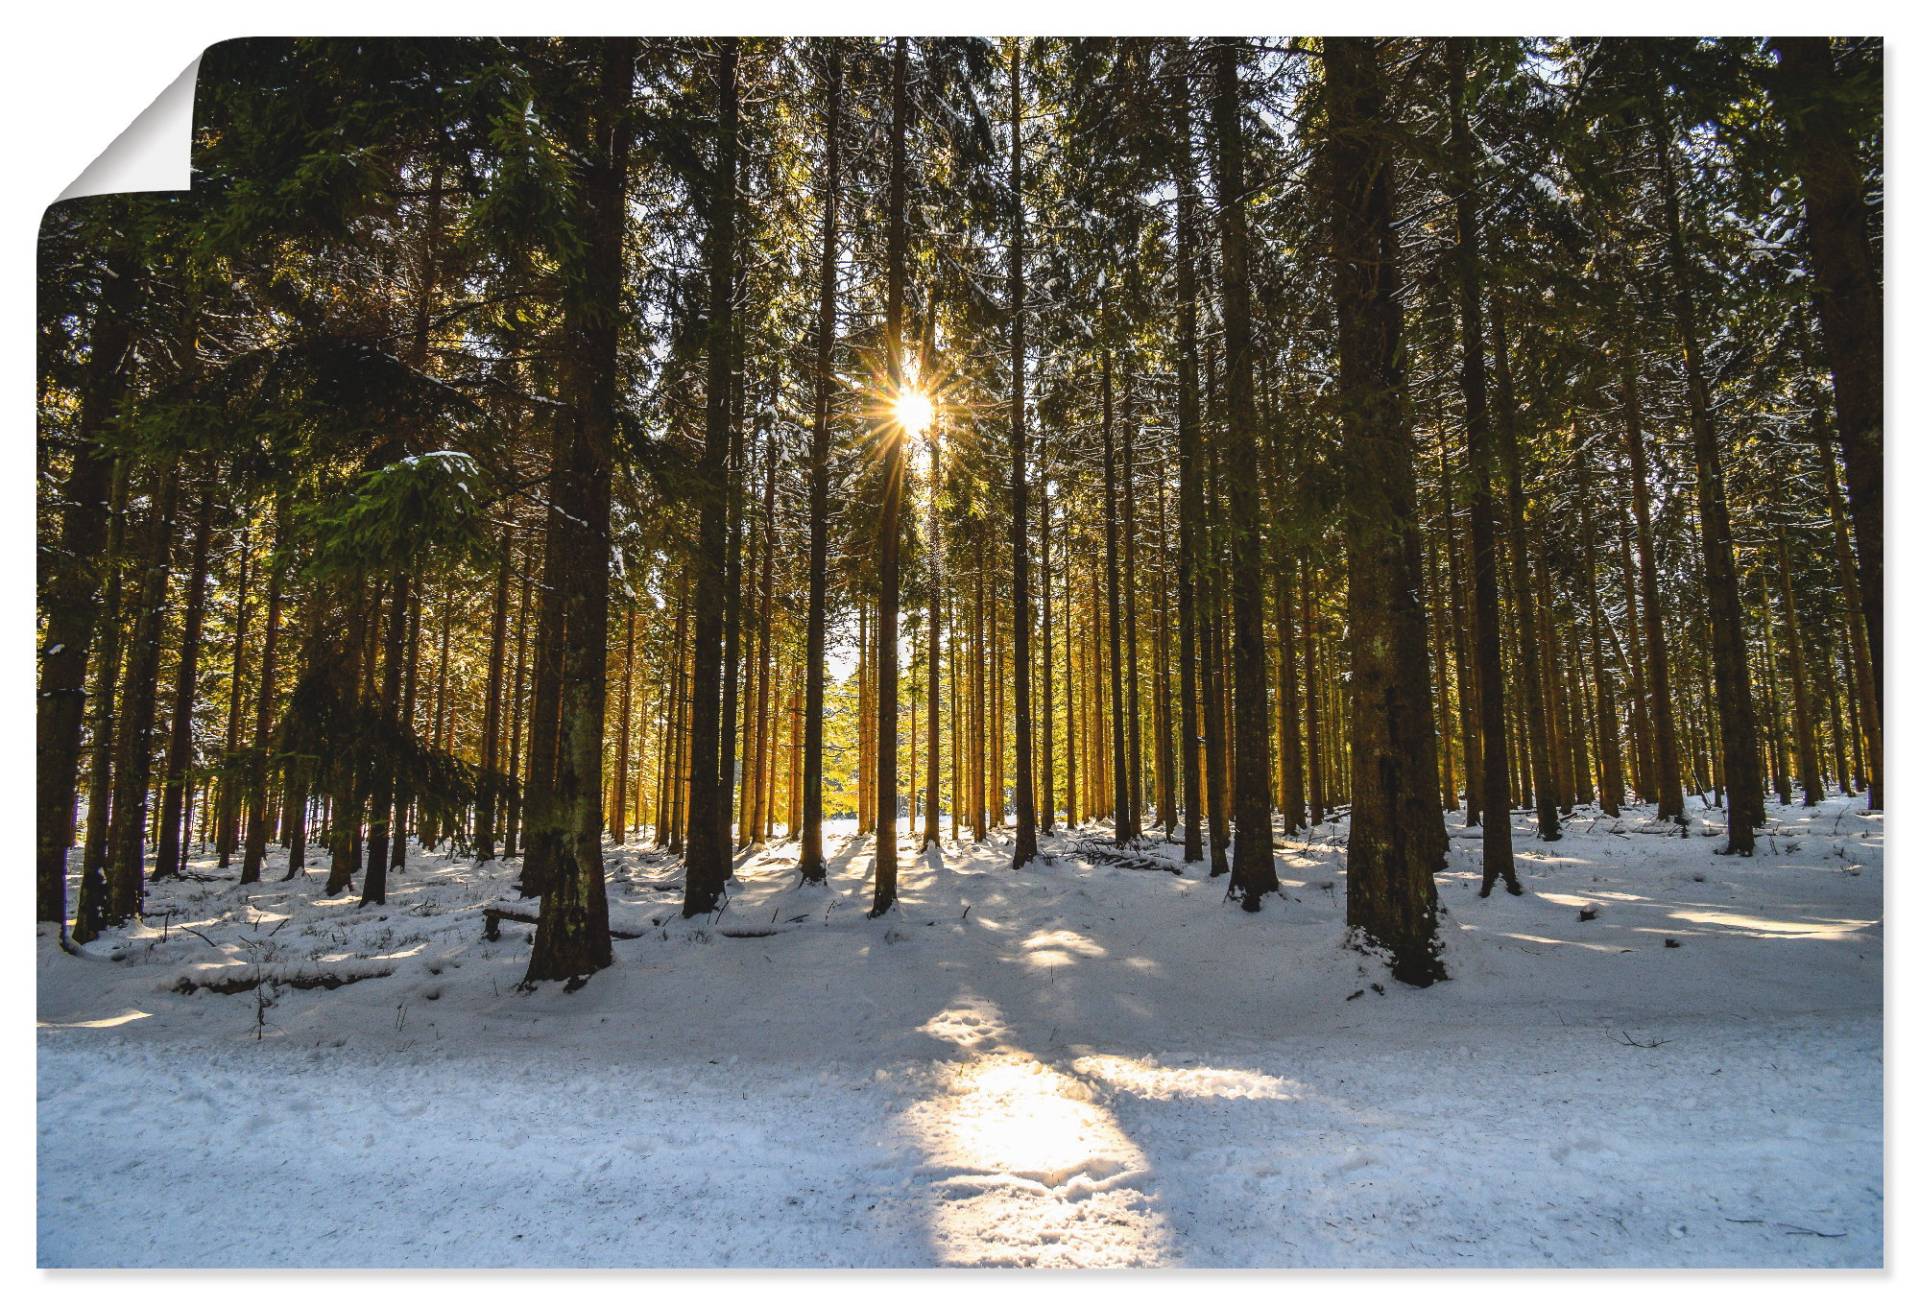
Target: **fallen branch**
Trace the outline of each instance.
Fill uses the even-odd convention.
[[[1183,876],[1183,871],[1178,865],[1159,858],[1136,855],[1117,847],[1085,841],[1078,841],[1072,844],[1073,854],[1088,861],[1123,868]]]
[[[332,990],[368,979],[388,977],[394,973],[392,969],[353,971],[255,972],[245,976],[200,980],[182,975],[173,986],[173,991],[187,996],[202,990],[225,995],[234,995],[268,985],[305,989],[321,989]]]

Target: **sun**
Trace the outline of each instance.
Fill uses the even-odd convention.
[[[925,433],[934,421],[934,405],[930,396],[920,389],[910,387],[902,389],[893,402],[893,416],[907,436],[916,439]]]

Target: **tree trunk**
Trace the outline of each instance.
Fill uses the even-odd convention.
[[[1533,804],[1537,815],[1538,837],[1543,841],[1557,841],[1561,836],[1543,677],[1539,657],[1543,643],[1536,624],[1533,568],[1529,551],[1527,515],[1527,460],[1522,456],[1516,426],[1503,298],[1497,289],[1492,293],[1492,319],[1498,423],[1499,454],[1505,468],[1509,548],[1513,570],[1509,613],[1517,619],[1518,635],[1515,656],[1520,672],[1526,734],[1531,763]],[[1482,694],[1487,690],[1484,681],[1494,677],[1483,672]],[[1483,731],[1483,749],[1487,738],[1492,731]],[[1494,804],[1490,795],[1487,799],[1489,812]]]
[[[1881,775],[1883,750],[1882,717],[1864,615],[1863,599],[1842,503],[1822,399],[1815,404],[1816,432],[1821,453],[1824,486],[1833,535],[1833,552],[1840,578],[1846,621],[1846,669],[1854,688],[1867,746],[1869,809],[1878,809],[1878,787],[1871,778]]]
[[[1115,843],[1126,847],[1136,839],[1129,802],[1127,742],[1128,735],[1122,670],[1121,609],[1118,535],[1121,528],[1116,479],[1116,463],[1113,436],[1111,352],[1103,352],[1101,381],[1104,512],[1106,621],[1108,634],[1108,701],[1112,711],[1112,796]]]
[[[1202,673],[1197,635],[1201,606],[1196,590],[1205,543],[1200,457],[1196,288],[1194,261],[1195,192],[1191,146],[1190,78],[1185,66],[1172,69],[1174,127],[1173,158],[1176,193],[1177,420],[1179,493],[1176,599],[1179,630],[1178,659],[1181,701],[1181,768],[1184,799],[1182,860],[1190,864],[1202,860],[1202,784],[1200,770],[1200,730],[1199,683]],[[1180,42],[1183,56],[1190,47]]]
[[[1458,229],[1462,372],[1471,492],[1469,523],[1472,568],[1473,644],[1478,699],[1474,716],[1479,729],[1480,793],[1482,805],[1483,870],[1480,894],[1485,898],[1499,881],[1510,894],[1522,891],[1515,868],[1511,835],[1505,699],[1501,657],[1497,554],[1492,486],[1493,452],[1486,383],[1482,320],[1477,169],[1478,148],[1470,134],[1467,117],[1467,68],[1470,40],[1450,37],[1446,42],[1449,85],[1453,193]],[[1516,548],[1524,558],[1524,522],[1515,514]]]
[[[241,787],[234,765],[239,744],[242,711],[244,673],[249,609],[248,605],[251,555],[249,526],[243,521],[240,531],[238,573],[235,589],[235,623],[231,650],[228,692],[228,717],[222,756],[215,838],[219,867],[226,868],[237,845]]]
[[[879,595],[876,632],[877,674],[874,894],[870,915],[878,917],[893,909],[897,892],[898,710],[898,625],[900,582],[900,540],[906,433],[896,421],[883,435],[882,498],[879,526]],[[906,267],[906,140],[908,49],[906,37],[895,37],[892,60],[892,111],[890,128],[885,341],[888,378],[894,395],[903,394],[907,383],[902,340]]]
[[[621,664],[621,685],[618,710],[619,728],[616,745],[614,774],[611,786],[611,804],[610,839],[616,845],[624,845],[626,839],[627,789],[632,731],[632,693],[636,612],[629,604],[626,619]]]
[[[694,505],[698,515],[698,538],[689,564],[693,577],[693,682],[690,706],[689,785],[683,915],[689,917],[714,911],[729,876],[731,859],[725,819],[731,804],[723,800],[720,749],[725,616],[727,471],[733,362],[738,111],[736,84],[739,38],[720,38],[715,44],[717,92],[716,140],[707,246],[709,303],[705,447],[694,478]]]
[[[114,698],[121,670],[123,579],[128,494],[131,476],[130,459],[122,457],[115,461],[112,479],[108,536],[100,564],[105,573],[106,592],[101,604],[101,637],[90,695],[90,746],[86,830],[72,936],[77,942],[86,943],[99,935],[106,901],[106,854],[112,796],[112,773],[116,717]],[[58,885],[64,902],[65,874]],[[65,926],[64,906],[58,922]]]
[[[144,837],[152,759],[151,740],[156,710],[158,668],[181,474],[176,459],[160,472],[149,518],[128,657],[118,697],[119,726],[115,743],[114,789],[107,844],[107,908],[103,919],[110,924],[123,924],[143,910]]]
[[[1594,720],[1597,733],[1596,750],[1600,774],[1599,803],[1604,814],[1617,817],[1624,798],[1624,783],[1612,673],[1607,663],[1603,631],[1607,625],[1598,595],[1595,534],[1592,519],[1586,448],[1576,433],[1575,454],[1578,483],[1583,582],[1596,701]]]
[[[512,702],[505,798],[505,828],[504,857],[511,859],[518,855],[522,806],[522,723],[524,704],[524,674],[526,667],[526,650],[532,589],[531,558],[526,557],[527,571],[522,574],[515,627],[515,649],[511,686]]]
[[[170,730],[164,763],[160,829],[152,878],[179,877],[184,869],[183,819],[191,818],[186,806],[193,755],[192,713],[195,699],[199,649],[204,619],[214,492],[211,484],[201,490],[199,508],[195,521]]]
[[[385,905],[394,807],[394,745],[399,729],[406,634],[410,606],[411,578],[403,572],[389,585],[389,609],[382,661],[382,679],[378,704],[381,732],[371,748],[369,794],[367,859],[360,905]]]
[[[1011,866],[1017,870],[1037,855],[1033,773],[1033,722],[1031,706],[1031,605],[1028,546],[1028,487],[1025,366],[1024,209],[1021,132],[1022,128],[1021,42],[1014,37],[1010,56],[1012,241],[1010,257],[1011,368],[1012,375],[1010,465],[1012,516],[1010,535],[1012,583],[1012,639],[1015,751],[1015,837]]]
[[[831,412],[835,378],[832,365],[837,305],[839,127],[843,88],[842,47],[838,38],[828,38],[825,168],[818,317],[814,373],[814,407],[809,473],[809,594],[806,634],[802,825],[799,870],[804,881],[825,882],[822,840],[823,794],[825,641],[828,553],[829,476],[831,453]]]
[[[1819,754],[1815,739],[1815,725],[1796,604],[1787,532],[1784,525],[1778,525],[1776,532],[1781,591],[1785,619],[1789,672],[1793,709],[1796,762],[1805,806],[1815,806],[1824,800]]]
[[[84,686],[99,610],[103,550],[108,537],[113,463],[101,441],[127,390],[131,368],[132,312],[144,294],[138,262],[124,235],[108,253],[88,343],[88,362],[81,382],[70,469],[61,490],[59,546],[41,558],[40,606],[47,619],[39,652],[36,725],[36,914],[40,920],[65,924],[67,855],[73,841],[83,718],[87,704]],[[89,822],[107,817],[89,808]]]
[[[1270,767],[1258,487],[1249,476],[1234,473],[1227,480],[1229,543],[1233,585],[1234,823],[1232,884],[1247,911],[1257,911],[1264,895],[1280,891],[1272,853]],[[1221,298],[1227,369],[1227,421],[1220,452],[1229,468],[1250,468],[1256,461],[1251,314],[1248,278],[1248,244],[1240,117],[1239,52],[1233,42],[1216,38],[1212,47],[1215,82],[1213,117],[1217,153],[1221,236]]]
[[[1624,358],[1625,434],[1633,480],[1632,500],[1642,609],[1647,649],[1648,709],[1652,720],[1654,783],[1659,820],[1685,821],[1684,802],[1674,719],[1674,699],[1652,524],[1648,464],[1638,393],[1638,357],[1630,347]]]
[[[1420,561],[1412,442],[1403,371],[1396,239],[1394,235],[1391,144],[1396,128],[1386,117],[1386,90],[1372,39],[1342,38],[1325,42],[1327,135],[1324,160],[1333,204],[1330,214],[1339,346],[1339,394],[1348,486],[1345,520],[1350,592],[1353,804],[1348,849],[1347,925],[1390,953],[1395,978],[1422,987],[1446,976],[1436,941],[1435,872],[1445,865],[1446,841],[1434,818],[1438,808],[1425,612],[1420,601]]]
[[[623,244],[636,41],[611,37],[594,45],[600,56],[598,86],[580,145],[582,272],[563,304],[563,330],[570,344],[562,381],[570,411],[561,426],[571,428],[570,446],[554,485],[555,498],[577,524],[565,581],[564,733],[553,793],[564,833],[544,893],[525,983],[562,978],[575,982],[613,962],[601,844],[610,530],[610,499],[617,403]],[[731,101],[731,59],[726,62],[727,103]]]
[[[275,500],[275,539],[270,564],[267,600],[252,743],[248,760],[249,772],[246,787],[248,809],[241,875],[242,884],[259,882],[268,834],[268,756],[273,730],[274,680],[277,667],[278,636],[288,558],[290,495],[284,488]],[[296,789],[296,762],[287,761],[285,784],[290,792]]]
[[[1870,676],[1861,680],[1862,698],[1884,703],[1883,582],[1883,292],[1871,245],[1869,211],[1859,160],[1859,147],[1845,121],[1846,93],[1836,82],[1830,43],[1826,37],[1773,38],[1780,60],[1773,91],[1798,159],[1807,218],[1807,250],[1813,273],[1814,300],[1832,376],[1838,432],[1852,514],[1869,647]],[[1884,779],[1879,766],[1877,714],[1869,710],[1873,746],[1869,809],[1883,809]]]
[[[1757,758],[1750,680],[1721,455],[1708,391],[1693,294],[1692,258],[1682,224],[1666,116],[1663,110],[1654,116],[1655,148],[1665,225],[1666,250],[1673,287],[1673,305],[1681,339],[1696,470],[1696,490],[1700,517],[1704,586],[1712,638],[1712,666],[1726,784],[1728,852],[1752,855],[1755,828],[1764,824],[1763,785]]]

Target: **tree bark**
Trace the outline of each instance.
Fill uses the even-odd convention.
[[[1037,855],[1033,773],[1033,722],[1031,706],[1031,603],[1028,546],[1028,486],[1025,367],[1024,204],[1021,133],[1022,129],[1021,42],[1014,37],[1010,57],[1012,241],[1010,255],[1011,370],[1012,374],[1010,466],[1012,517],[1010,534],[1012,583],[1012,639],[1015,751],[1015,836],[1011,866],[1017,870]]]
[[[199,648],[204,620],[214,489],[210,484],[201,490],[199,507],[194,524],[186,606],[183,619],[170,730],[164,763],[160,829],[152,878],[179,877],[184,867],[183,821],[192,815],[186,807],[193,753],[192,713],[196,694]]]
[[[36,726],[36,918],[65,925],[67,854],[73,842],[83,719],[87,705],[84,685],[99,613],[103,550],[108,537],[113,463],[102,443],[130,383],[133,311],[145,291],[130,232],[121,231],[108,252],[88,339],[88,360],[80,388],[70,464],[61,495],[58,549],[41,557],[39,589],[45,628],[39,651]],[[89,822],[109,816],[89,808]]]
[[[1814,299],[1833,382],[1836,420],[1859,559],[1871,677],[1860,682],[1875,704],[1884,703],[1883,586],[1883,483],[1882,466],[1884,329],[1883,292],[1871,245],[1869,214],[1857,143],[1844,118],[1844,89],[1837,84],[1830,43],[1826,37],[1773,38],[1780,62],[1773,92],[1798,159],[1807,218],[1807,250],[1813,273]],[[1870,809],[1883,809],[1885,785],[1876,748],[1870,779]]]
[[[1727,795],[1727,852],[1752,855],[1755,829],[1764,824],[1763,785],[1757,757],[1751,687],[1720,448],[1708,392],[1693,292],[1692,257],[1681,218],[1668,123],[1663,109],[1655,114],[1654,139],[1675,315],[1682,344],[1690,428],[1694,449],[1703,559],[1703,579],[1712,639],[1712,667]]]
[[[152,758],[151,739],[156,711],[158,665],[180,484],[180,468],[174,459],[160,473],[147,526],[142,570],[134,608],[134,622],[118,699],[119,725],[115,742],[114,791],[108,831],[106,924],[123,924],[143,910],[144,839]]]
[[[1536,624],[1533,567],[1530,555],[1527,518],[1528,499],[1527,480],[1528,464],[1521,451],[1516,425],[1503,297],[1497,289],[1491,294],[1499,452],[1505,471],[1508,537],[1513,573],[1509,607],[1519,629],[1514,659],[1519,667],[1538,836],[1543,841],[1557,841],[1561,836],[1543,677],[1538,655],[1543,643]],[[1483,681],[1494,677],[1483,672]],[[1483,740],[1492,734],[1483,730]]]
[[[1478,148],[1470,133],[1467,116],[1469,39],[1446,39],[1449,86],[1452,185],[1458,230],[1457,267],[1459,278],[1463,389],[1471,491],[1469,522],[1472,567],[1473,643],[1478,698],[1474,717],[1479,729],[1480,793],[1482,805],[1483,870],[1480,894],[1487,897],[1498,881],[1513,895],[1522,891],[1515,868],[1512,844],[1504,685],[1501,664],[1497,550],[1492,489],[1493,448],[1486,382],[1482,318],[1477,170]]]
[[[839,146],[840,115],[843,90],[842,47],[838,38],[828,38],[825,168],[817,335],[814,368],[814,407],[809,473],[809,596],[806,635],[802,825],[799,870],[803,880],[819,883],[825,879],[821,826],[823,815],[824,697],[828,546],[829,478],[832,439],[830,424],[835,377],[832,366],[837,311]]]
[[[1182,39],[1172,71],[1173,167],[1176,190],[1175,228],[1177,355],[1177,422],[1179,493],[1176,599],[1179,632],[1178,655],[1181,702],[1181,769],[1184,800],[1182,860],[1190,864],[1202,860],[1202,785],[1200,769],[1201,718],[1198,689],[1202,671],[1196,630],[1201,606],[1195,589],[1205,546],[1200,450],[1196,288],[1194,261],[1196,206],[1191,140],[1190,76],[1183,63],[1191,47]]]
[[[608,586],[611,559],[610,504],[617,398],[623,246],[636,41],[613,37],[596,43],[599,64],[590,120],[580,134],[583,265],[563,308],[563,328],[570,345],[563,377],[572,437],[553,492],[577,525],[565,571],[564,735],[553,790],[563,833],[544,893],[525,982],[563,978],[575,982],[613,962],[601,844]]]
[[[735,240],[738,137],[737,69],[739,38],[721,38],[715,42],[716,145],[707,244],[709,302],[705,447],[695,475],[694,504],[699,518],[696,553],[689,561],[693,579],[693,681],[690,705],[689,783],[683,916],[708,914],[716,907],[730,873],[730,843],[725,826],[730,804],[723,799],[720,748],[724,647],[727,474],[734,337]]]
[[[1349,563],[1353,802],[1348,850],[1347,924],[1389,954],[1396,979],[1424,987],[1447,975],[1437,950],[1435,872],[1445,865],[1446,843],[1434,817],[1439,809],[1425,613],[1420,600],[1420,562],[1412,442],[1403,368],[1396,240],[1393,228],[1392,135],[1377,48],[1371,39],[1341,38],[1325,43],[1327,135],[1324,161],[1330,190],[1335,298],[1339,325],[1339,393],[1348,489],[1344,515]]]
[[[1122,665],[1122,602],[1119,590],[1120,580],[1118,534],[1121,529],[1113,432],[1111,351],[1102,353],[1101,391],[1104,510],[1106,624],[1108,633],[1108,699],[1112,712],[1112,798],[1115,842],[1123,847],[1135,842],[1128,776],[1127,726]]]
[[[395,799],[394,745],[398,738],[403,681],[403,668],[412,579],[402,572],[389,586],[389,608],[382,660],[382,677],[378,707],[381,731],[371,750],[370,765],[367,860],[360,905],[385,905]]]
[[[1280,891],[1272,853],[1269,737],[1258,489],[1249,476],[1234,474],[1227,481],[1229,544],[1233,584],[1234,822],[1232,885],[1246,910],[1257,911],[1264,895]],[[1221,240],[1221,296],[1227,370],[1227,420],[1220,451],[1228,467],[1247,468],[1256,464],[1251,313],[1248,279],[1248,244],[1240,117],[1239,55],[1236,43],[1216,38],[1212,47],[1215,82],[1213,117],[1217,153]]]
[[[884,435],[881,512],[879,526],[879,594],[876,635],[877,673],[874,897],[870,915],[878,917],[893,909],[897,891],[898,857],[896,822],[898,799],[898,617],[899,613],[901,504],[904,489],[906,432],[896,423]],[[903,393],[906,383],[903,341],[906,253],[908,61],[907,37],[895,37],[892,60],[892,111],[890,128],[885,339],[889,382],[895,395]]]
[[[271,558],[252,743],[248,760],[249,773],[246,785],[248,808],[240,882],[259,882],[268,834],[268,765],[273,726],[274,682],[277,666],[278,638],[287,566],[289,493],[283,489],[275,501],[275,539]],[[286,785],[290,792],[295,789],[296,764],[290,758],[286,765]]]

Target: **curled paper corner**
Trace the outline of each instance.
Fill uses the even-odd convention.
[[[191,140],[193,105],[200,57],[196,57],[184,70],[57,198],[62,201],[101,194],[188,190],[191,183]]]

